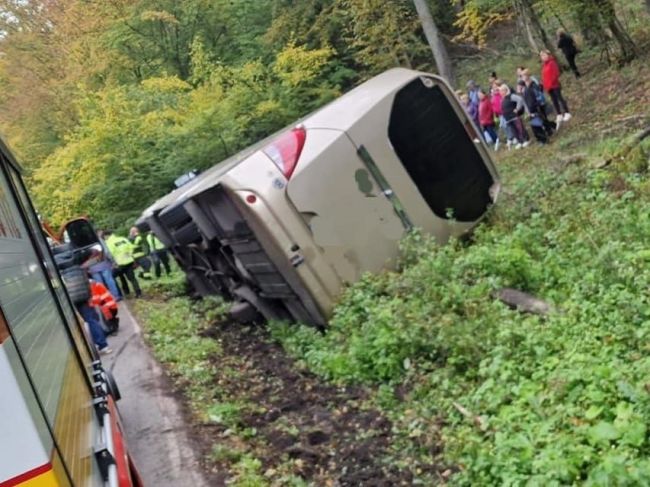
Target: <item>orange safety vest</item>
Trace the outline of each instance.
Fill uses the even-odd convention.
[[[95,281],[91,281],[91,297],[89,301],[89,306],[98,307],[101,309],[102,313],[107,320],[110,320],[114,315],[118,308],[118,306],[113,296],[103,284]]]

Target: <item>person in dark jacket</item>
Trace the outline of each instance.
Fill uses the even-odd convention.
[[[558,128],[557,124],[549,120],[549,114],[552,110],[552,106],[547,101],[542,87],[539,82],[531,73],[529,69],[525,69],[523,75],[523,80],[526,86],[532,86],[538,106],[538,112],[543,122],[545,131],[549,136],[556,132]]]
[[[525,78],[518,82],[518,86],[527,108],[530,117],[529,124],[535,137],[539,143],[544,144],[548,143],[548,135],[545,129],[543,120],[541,114],[544,109],[538,97],[538,91],[534,82],[529,77],[527,85]]]
[[[548,138],[555,132],[557,125],[548,119],[546,112],[547,104],[543,92],[539,86],[533,79],[527,70],[523,74],[523,79],[520,83],[523,90],[522,94],[530,116],[530,125],[537,140],[543,144],[548,142]]]
[[[558,29],[557,34],[557,38],[558,42],[557,46],[563,53],[568,63],[576,78],[580,78],[581,75],[575,63],[575,59],[579,51],[578,50],[575,42],[571,35],[567,33],[562,29]]]
[[[504,83],[499,88],[502,99],[502,113],[506,123],[506,130],[508,141],[508,148],[512,145],[517,149],[528,146],[529,144],[527,132],[521,119],[526,110],[524,99],[520,96],[511,92],[510,88]]]

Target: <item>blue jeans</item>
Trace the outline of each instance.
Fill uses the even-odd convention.
[[[113,276],[112,269],[107,269],[97,272],[91,273],[91,277],[94,281],[103,283],[116,300],[122,297],[117,285]]]
[[[95,344],[100,350],[105,348],[108,346],[105,334],[101,325],[96,311],[86,303],[76,303],[76,307],[82,317],[88,324],[92,338]]]
[[[491,139],[491,144],[494,145],[498,140],[498,135],[495,129],[494,123],[490,125],[486,125],[482,126],[483,132],[487,132]]]

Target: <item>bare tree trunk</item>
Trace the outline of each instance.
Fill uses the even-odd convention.
[[[519,0],[523,12],[525,16],[539,36],[543,44],[553,55],[556,59],[558,58],[554,43],[549,38],[541,23],[541,22],[534,9],[531,0]]]
[[[596,4],[605,23],[606,23],[620,47],[621,53],[620,63],[627,63],[636,57],[636,46],[618,18],[611,0],[596,0]]]
[[[529,45],[533,52],[539,52],[540,48],[537,42],[531,29],[531,27],[526,15],[520,2],[516,0],[513,1],[513,6],[517,14],[517,20],[520,25],[523,32]]]
[[[443,42],[433,18],[426,0],[413,0],[426,37],[436,63],[438,73],[445,78],[452,86],[455,85],[455,79],[452,67],[447,50]]]
[[[582,2],[576,2],[574,8],[574,20],[577,24],[579,28],[583,38],[588,45],[595,47],[601,44],[604,45],[607,43],[607,35],[604,30],[599,14],[592,4],[586,4]]]

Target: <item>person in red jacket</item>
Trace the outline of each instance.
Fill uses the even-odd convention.
[[[565,122],[571,119],[568,104],[562,95],[560,79],[560,69],[556,60],[548,50],[541,50],[540,57],[542,61],[542,81],[543,89],[550,94],[552,102],[557,114],[556,124],[559,125],[563,121]]]
[[[489,143],[494,144],[495,151],[498,150],[499,141],[495,126],[494,114],[492,104],[490,99],[482,89],[479,89],[478,95],[479,101],[479,118],[480,126],[484,136],[484,139]]]

